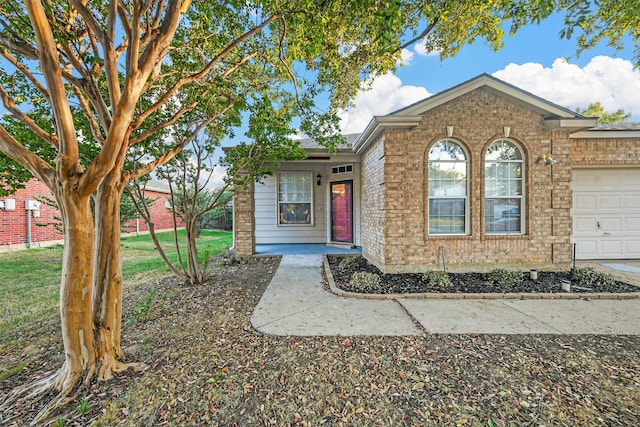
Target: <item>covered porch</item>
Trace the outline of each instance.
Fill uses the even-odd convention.
[[[323,244],[257,244],[255,247],[255,253],[261,255],[300,255],[323,254],[361,254],[361,248],[357,247],[353,248],[345,246],[335,246]]]

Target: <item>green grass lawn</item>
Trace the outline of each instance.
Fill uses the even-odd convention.
[[[6,343],[12,329],[36,319],[56,314],[59,306],[59,289],[63,249],[60,245],[48,248],[0,253],[0,274],[3,278],[0,288],[0,343]],[[130,286],[163,276],[169,275],[170,271],[163,262],[148,235],[129,236],[122,239],[123,274],[125,286]],[[197,241],[199,257],[202,261],[228,249],[232,243],[232,234],[228,232],[204,230]],[[177,252],[173,244],[174,236],[172,232],[157,233],[159,238],[169,257],[173,261],[177,260]],[[184,241],[184,229],[179,234],[179,242]]]

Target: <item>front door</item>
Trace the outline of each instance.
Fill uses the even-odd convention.
[[[345,180],[347,181],[331,182],[331,240],[335,242],[353,243],[353,180]]]

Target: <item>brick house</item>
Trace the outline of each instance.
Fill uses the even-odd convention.
[[[640,125],[597,126],[597,118],[585,117],[485,74],[390,114],[373,118],[362,134],[346,136],[348,144],[332,154],[310,140],[300,141],[308,154],[307,160],[281,164],[274,176],[235,195],[234,237],[236,254],[251,254],[260,243],[314,243],[360,245],[364,257],[385,272],[418,271],[441,269],[444,262],[450,271],[479,271],[497,268],[568,268],[573,258],[586,259],[640,258]]]
[[[0,251],[14,249],[45,246],[58,243],[63,243],[63,236],[59,230],[59,220],[60,214],[57,208],[44,201],[55,199],[47,186],[37,179],[31,179],[24,188],[0,200]],[[151,179],[147,184],[144,191],[145,197],[155,201],[150,208],[151,214],[156,231],[169,229],[173,229],[173,221],[169,203],[170,193],[167,184]],[[127,222],[123,228],[125,232],[143,233],[148,231],[148,227],[144,220],[135,219]],[[184,225],[179,221],[179,226]]]

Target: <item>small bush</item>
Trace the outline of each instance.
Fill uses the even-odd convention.
[[[572,271],[571,280],[579,285],[587,286],[600,285],[612,285],[616,283],[616,279],[614,277],[607,273],[600,272],[591,267],[586,267],[582,268],[577,268]]]
[[[379,276],[373,273],[365,272],[357,272],[353,274],[353,275],[349,283],[351,289],[357,292],[368,293],[375,293],[380,291],[380,280]]]
[[[510,271],[503,269],[495,269],[488,272],[488,277],[489,281],[500,286],[505,287],[512,287],[521,284],[523,279],[522,271]]]
[[[444,271],[438,271],[432,270],[425,272],[422,276],[422,280],[432,285],[442,288],[450,288],[453,284],[448,274]]]
[[[357,267],[357,261],[356,257],[345,257],[339,262],[338,266],[338,270],[346,270]]]

